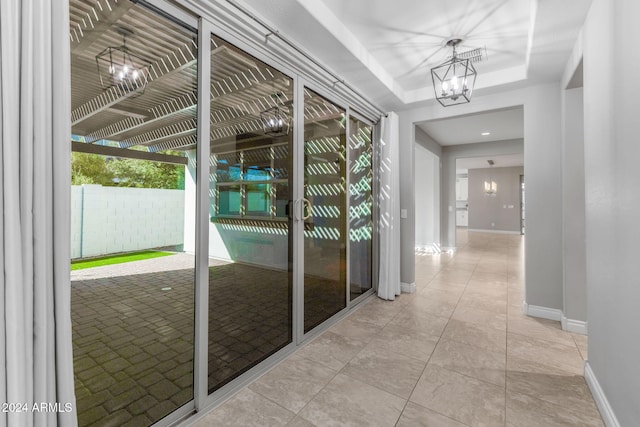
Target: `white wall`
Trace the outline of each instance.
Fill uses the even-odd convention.
[[[496,167],[492,168],[468,169],[468,217],[469,221],[468,226],[470,230],[485,230],[521,233],[520,206],[521,193],[520,182],[520,176],[524,174],[524,167]],[[497,183],[497,194],[490,196],[485,193],[484,182],[490,179]]]
[[[82,219],[83,203],[82,196],[84,187],[72,185],[71,188],[71,259],[79,258],[81,253],[82,229],[83,223]]]
[[[71,222],[72,238],[71,247],[72,258],[87,257],[182,244],[184,232],[184,190],[176,190],[136,188],[103,187],[99,185],[85,185],[81,186],[72,186],[71,198],[72,214]]]
[[[594,0],[583,31],[584,97],[584,131],[587,281],[589,328],[589,359],[587,372],[591,371],[599,386],[591,388],[602,393],[593,393],[600,402],[607,401],[613,412],[601,411],[610,425],[617,425],[611,421],[614,415],[621,426],[636,426],[640,417],[640,336],[638,330],[640,323],[640,263],[638,257],[638,245],[640,241],[640,166],[640,145],[638,141],[638,115],[640,111],[640,81],[636,72],[640,69],[640,50],[629,48],[629,41],[640,38],[637,19],[640,14],[640,2],[624,0]]]
[[[563,266],[564,284],[564,314],[566,318],[574,321],[587,322],[586,250],[585,245],[585,195],[584,154],[584,127],[583,94],[582,87],[569,90],[564,90],[562,94],[563,104],[563,145],[562,149],[563,175],[562,179],[563,187],[563,250],[564,262]]]
[[[434,243],[439,243],[439,230],[436,219],[439,217],[439,187],[440,183],[439,176],[439,158],[428,150],[424,148],[419,144],[415,144],[415,178],[416,182],[415,191],[415,207],[416,211],[415,215],[416,219],[415,230],[415,247],[420,249],[431,248]]]
[[[288,235],[286,230],[266,227],[255,224],[237,222],[239,223],[231,225],[211,223],[209,229],[209,256],[223,260],[238,261],[283,270],[288,270]],[[322,276],[322,265],[318,274]]]
[[[196,150],[194,149],[186,152],[188,163],[185,169],[185,184],[184,197],[185,201],[184,206],[184,234],[183,238],[184,246],[184,251],[188,253],[194,254],[196,245],[196,210],[197,206],[196,197]]]
[[[526,175],[525,195],[526,199],[525,278],[526,298],[527,304],[560,311],[563,307],[562,240],[562,152],[560,84],[553,84],[528,89],[524,111],[525,143],[524,147]]]

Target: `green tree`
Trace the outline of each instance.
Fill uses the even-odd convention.
[[[108,157],[94,154],[72,152],[72,185],[93,184],[99,184],[105,186],[176,189],[184,189],[184,166],[134,159]]]
[[[106,186],[113,185],[113,174],[107,167],[104,156],[78,152],[71,152],[72,185],[93,184],[98,184]]]
[[[107,163],[107,167],[114,177],[116,185],[124,187],[157,188],[173,189],[180,188],[184,188],[184,166],[178,165],[170,164],[133,159],[112,159]]]

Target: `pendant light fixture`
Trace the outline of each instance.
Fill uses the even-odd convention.
[[[290,127],[289,112],[287,107],[280,101],[280,94],[276,93],[271,96],[274,101],[274,106],[260,113],[261,119],[265,134],[273,136],[283,136],[288,134]]]
[[[431,69],[432,80],[436,99],[443,107],[470,102],[472,93],[475,83],[477,73],[469,58],[462,58],[457,55],[456,48],[463,40],[458,38],[454,38],[447,41],[445,45],[452,48],[452,57],[443,63]]]
[[[149,75],[150,63],[142,57],[132,52],[127,46],[127,38],[133,35],[133,31],[123,27],[118,27],[116,30],[118,34],[122,36],[123,41],[121,46],[111,46],[104,49],[95,57],[102,89],[107,90],[112,87],[116,86],[126,92],[138,91],[141,94],[149,79]]]
[[[497,184],[493,179],[492,172],[491,172],[494,165],[494,161],[492,160],[488,160],[487,162],[489,163],[490,167],[489,179],[484,181],[484,188],[485,194],[491,196],[495,196],[497,192]]]

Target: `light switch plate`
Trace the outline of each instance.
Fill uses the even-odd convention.
[[[400,216],[402,219],[406,219],[408,216],[407,209],[401,209]]]

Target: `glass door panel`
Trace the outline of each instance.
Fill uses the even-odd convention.
[[[212,393],[288,344],[292,341],[292,274],[289,202],[292,198],[292,119],[293,83],[292,79],[216,36],[210,38],[211,60],[211,130],[209,224],[209,294],[208,391]]]
[[[342,309],[346,307],[346,223],[345,219],[346,205],[345,189],[346,169],[346,111],[306,87],[304,93],[304,189],[303,214],[305,218],[304,230],[304,332],[306,333]]]
[[[373,183],[372,166],[373,153],[372,138],[372,127],[350,115],[349,138],[349,226],[350,299],[353,300],[372,288],[372,249],[373,223],[372,219],[373,199],[372,187]]]
[[[195,219],[195,202],[188,187],[187,152],[197,144],[197,34],[195,29],[139,2],[124,1],[105,3],[80,0],[69,0],[70,19],[72,150],[72,237],[71,309],[78,422],[79,426],[152,425],[193,399],[195,268],[193,241],[196,233],[188,226]]]

